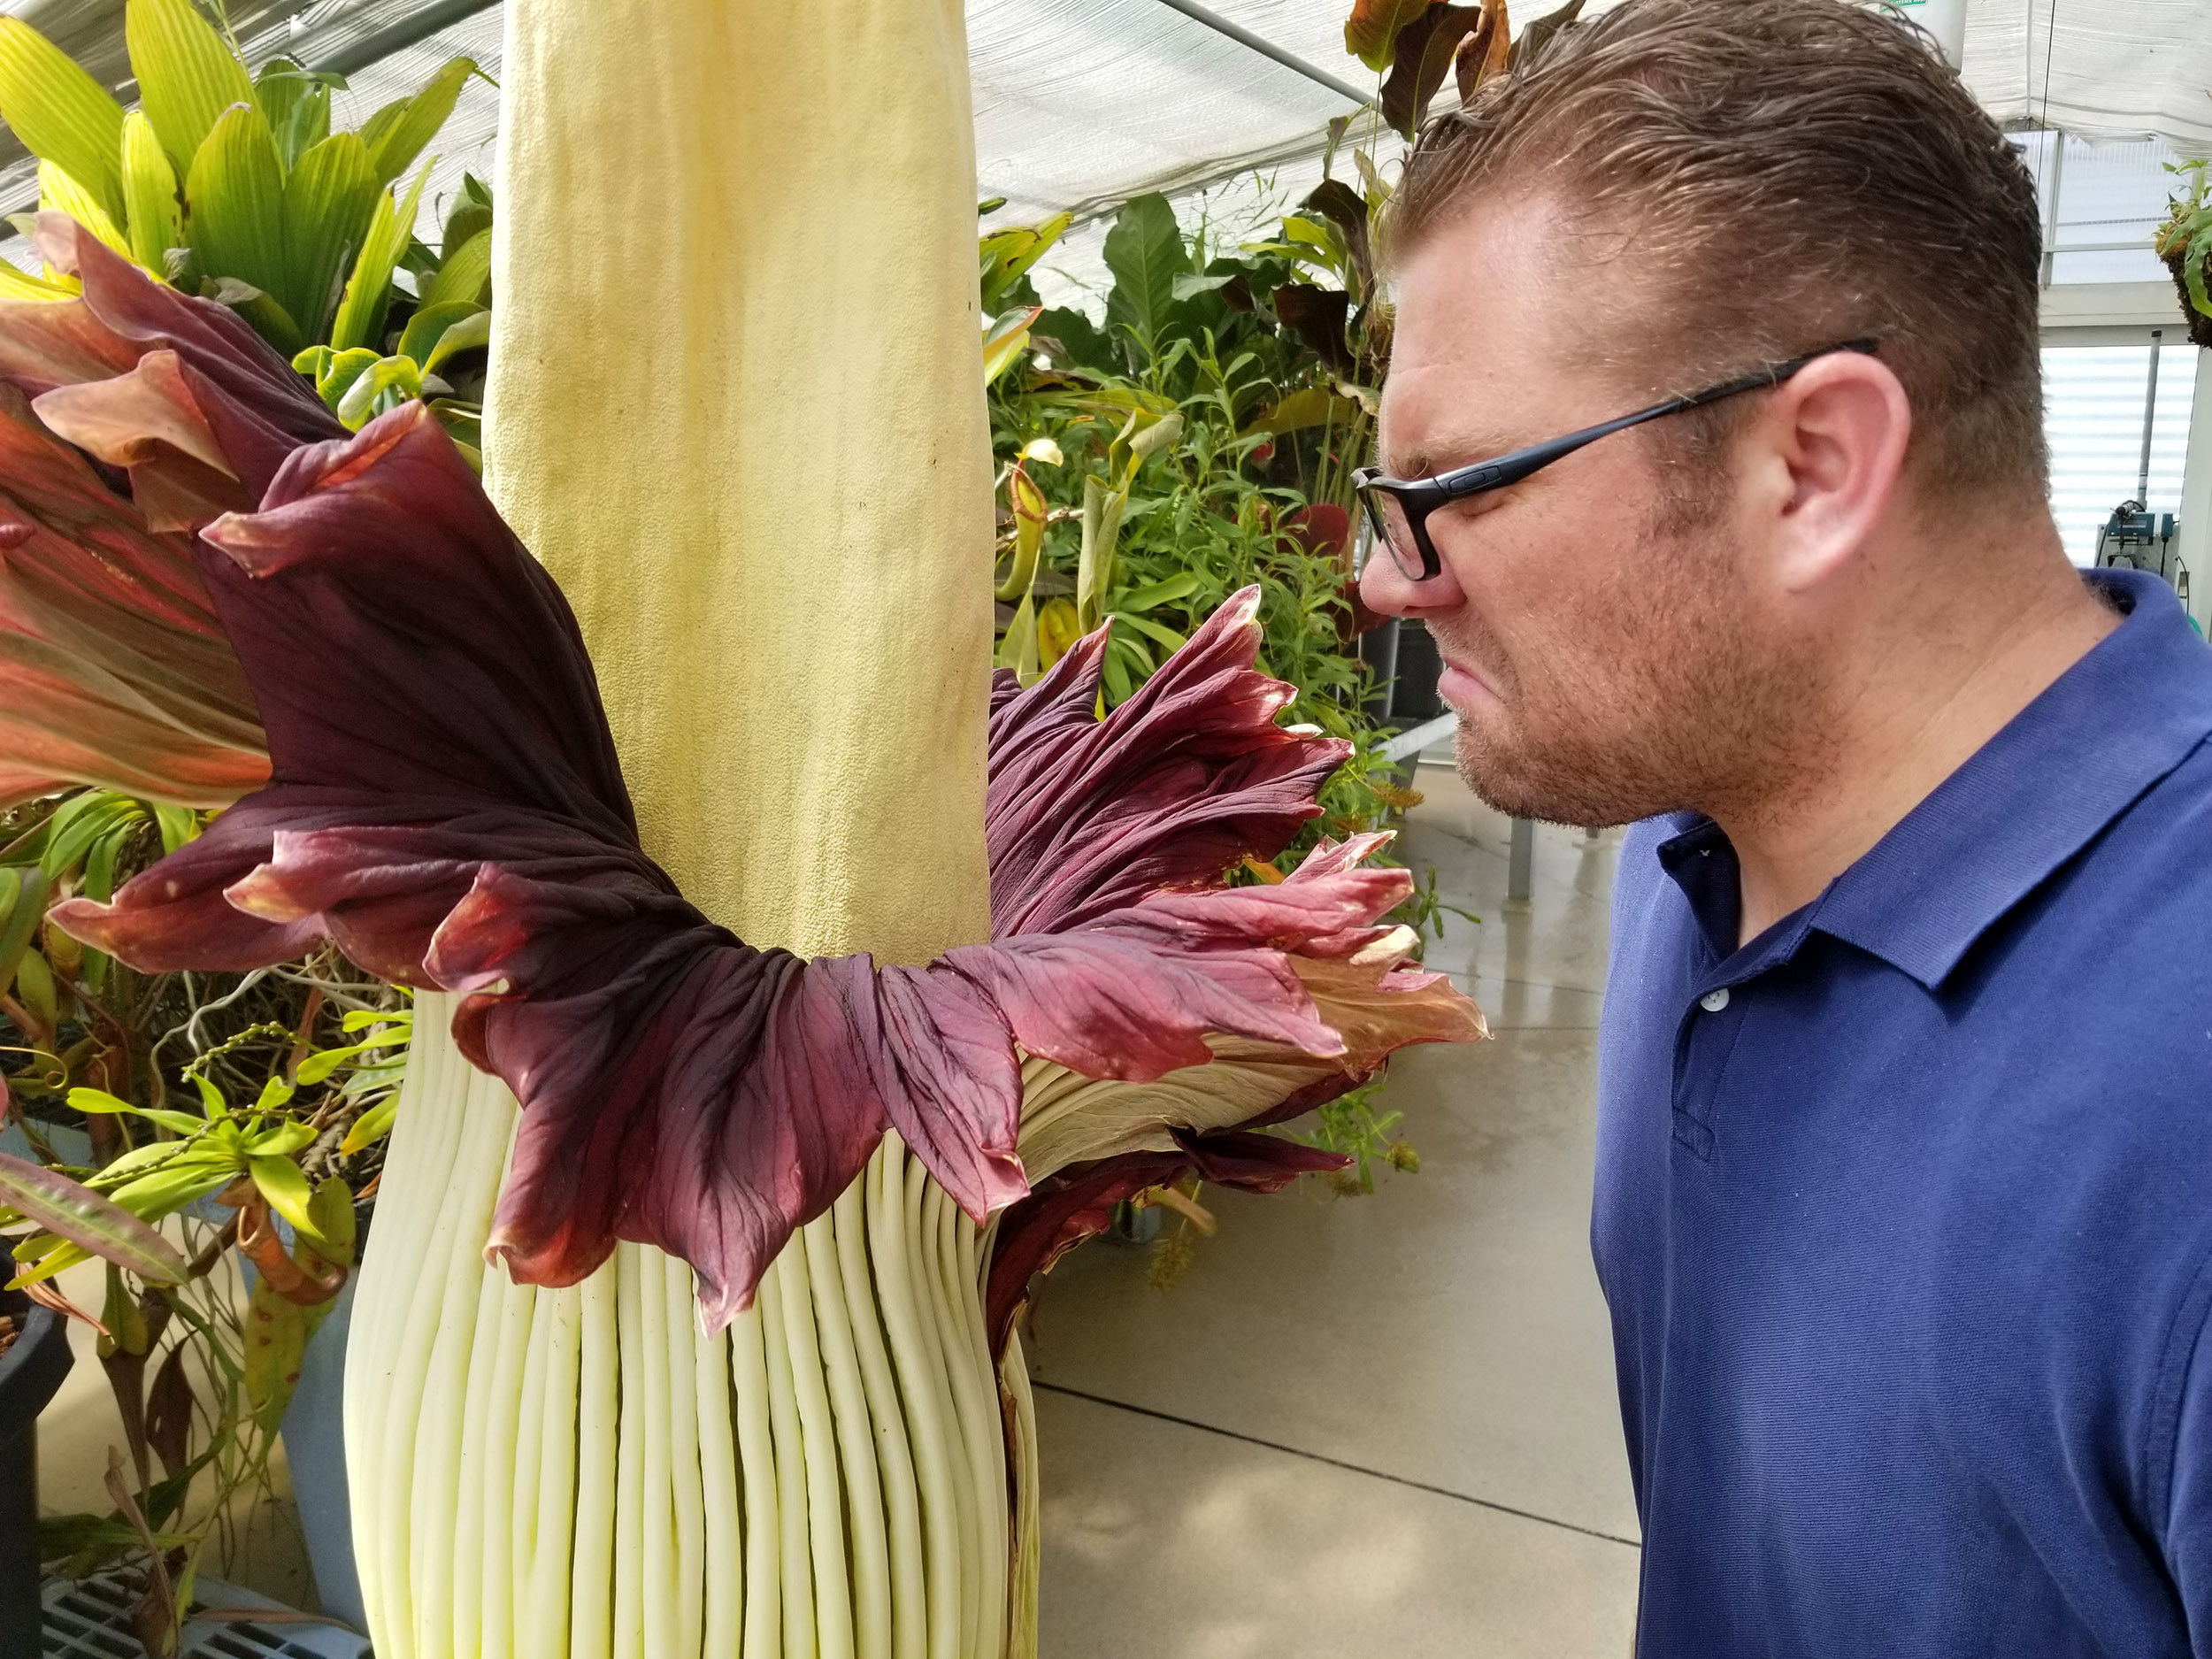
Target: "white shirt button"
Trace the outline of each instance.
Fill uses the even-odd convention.
[[[1727,987],[1720,987],[1708,993],[1700,999],[1701,1005],[1707,1012],[1717,1013],[1722,1011],[1729,1005],[1730,993]]]

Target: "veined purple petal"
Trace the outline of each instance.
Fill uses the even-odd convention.
[[[1134,1194],[1196,1173],[1202,1181],[1261,1193],[1276,1192],[1302,1173],[1335,1171],[1348,1167],[1351,1159],[1276,1136],[1236,1132],[1203,1137],[1177,1134],[1180,1150],[1135,1152],[1071,1167],[1041,1182],[1031,1194],[1008,1210],[996,1230],[986,1295],[986,1320],[992,1354],[1002,1356],[1034,1274],[1048,1271],[1066,1251],[1110,1225],[1114,1206]]]
[[[1318,811],[1319,786],[1348,755],[1348,745],[1279,727],[1275,719],[1295,695],[1293,687],[1257,672],[1259,590],[1248,588],[1227,600],[1109,720],[1094,718],[1103,632],[1079,644],[1025,695],[995,687],[987,819],[995,934],[1061,931],[1131,903],[1162,887],[1214,886],[1242,856],[1272,856]]]
[[[1023,1087],[1017,1045],[1106,1078],[1148,1079],[1211,1060],[1208,1040],[1308,1056],[1327,1087],[1362,1059],[1319,1011],[1301,949],[1329,941],[1363,987],[1394,968],[1372,925],[1404,892],[1403,874],[1328,864],[1279,887],[1185,892],[1239,851],[1294,829],[1339,749],[1273,726],[1286,689],[1250,670],[1256,639],[1247,599],[1105,722],[1074,719],[1065,682],[999,706],[994,733],[1028,733],[1046,749],[1042,764],[1010,758],[994,776],[993,803],[1007,870],[1040,867],[1012,825],[1051,840],[1059,827],[1042,792],[1068,790],[1072,819],[1102,840],[1047,849],[1062,863],[1014,908],[1056,928],[955,951],[928,967],[879,969],[864,956],[809,962],[749,946],[698,914],[641,850],[590,669],[566,603],[503,524],[438,423],[417,404],[381,417],[353,438],[298,447],[275,472],[259,509],[209,525],[196,555],[201,576],[259,703],[273,762],[270,785],[219,818],[211,833],[127,885],[111,906],[65,905],[62,925],[138,966],[278,961],[325,935],[381,975],[464,993],[454,1031],[465,1055],[510,1083],[524,1110],[491,1243],[522,1280],[573,1283],[627,1238],[663,1246],[694,1264],[710,1320],[732,1317],[793,1230],[830,1205],[891,1125],[979,1220],[1027,1190],[1016,1150]]]

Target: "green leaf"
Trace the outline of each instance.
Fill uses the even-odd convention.
[[[85,1087],[71,1088],[67,1099],[71,1108],[87,1115],[127,1114],[145,1118],[183,1136],[194,1136],[205,1127],[205,1122],[188,1114],[165,1109],[142,1107],[104,1091]]]
[[[119,172],[124,113],[122,106],[82,68],[30,26],[14,16],[0,16],[0,113],[28,151],[61,167],[97,197],[112,218],[126,211]]]
[[[1196,296],[1217,291],[1238,279],[1243,273],[1232,271],[1208,274],[1187,273],[1174,277],[1171,286],[1172,297],[1179,301],[1187,300]]]
[[[1348,427],[1363,412],[1358,403],[1324,388],[1311,387],[1289,393],[1259,415],[1240,435],[1263,434],[1273,435],[1332,424]]]
[[[10,869],[15,885],[4,919],[0,919],[0,988],[13,983],[19,965],[34,940],[43,917],[51,880],[42,868]]]
[[[429,357],[423,361],[424,372],[432,373],[455,357],[469,350],[488,348],[490,341],[492,317],[489,310],[480,310],[454,323],[441,334]]]
[[[350,430],[357,431],[375,416],[421,396],[419,369],[411,359],[396,356],[380,358],[355,378],[334,409],[341,422]]]
[[[1103,259],[1116,280],[1105,310],[1109,327],[1128,330],[1148,356],[1157,351],[1171,306],[1175,303],[1174,279],[1189,273],[1188,255],[1172,209],[1164,196],[1155,193],[1135,197],[1123,206],[1103,242]]]
[[[367,150],[357,134],[342,133],[319,142],[303,154],[284,186],[284,218],[291,287],[276,296],[309,338],[319,338],[336,304],[342,273],[365,234],[381,188],[373,174]]]
[[[1122,596],[1118,612],[1125,616],[1128,612],[1148,611],[1158,605],[1187,597],[1201,587],[1201,579],[1194,572],[1184,572],[1164,580],[1128,593]]]
[[[409,357],[427,370],[434,349],[447,329],[461,320],[480,314],[489,316],[472,302],[449,302],[439,304],[424,304],[410,318],[396,345],[395,355]]]
[[[373,347],[381,336],[394,271],[411,236],[412,227],[430,169],[426,165],[402,202],[396,205],[388,194],[380,194],[331,331],[330,344],[339,350]]]
[[[276,1211],[301,1233],[319,1237],[310,1208],[311,1193],[303,1172],[288,1156],[254,1156],[248,1159],[248,1168],[257,1188]]]
[[[190,173],[199,150],[231,105],[251,104],[255,93],[246,70],[213,27],[186,0],[127,0],[125,13],[125,37],[132,68],[139,81],[140,102],[168,153]],[[196,211],[196,193],[188,193]]]
[[[1110,612],[1115,620],[1146,634],[1171,651],[1181,648],[1187,641],[1184,635],[1148,618],[1125,611]],[[1128,641],[1131,647],[1138,649],[1134,641]]]
[[[312,1144],[317,1137],[317,1132],[310,1124],[287,1121],[250,1136],[246,1144],[249,1156],[286,1158]]]
[[[182,218],[175,171],[150,120],[142,111],[132,111],[124,119],[121,139],[121,188],[127,206],[127,222],[132,257],[150,272],[162,273],[168,250],[183,246]]]
[[[285,298],[291,288],[285,230],[286,190],[282,166],[266,117],[249,104],[224,111],[192,160],[187,175],[188,235],[202,270],[211,279],[232,278],[271,298],[296,327],[298,320]],[[271,341],[288,357],[308,343],[303,336],[287,342]]]
[[[127,798],[94,790],[74,797],[58,811],[41,863],[50,879],[58,879],[78,866],[98,839],[119,829],[127,829],[145,821],[147,812],[137,803]]]
[[[379,110],[362,128],[362,137],[367,142],[379,186],[390,185],[415,161],[450,116],[464,84],[479,70],[474,61],[463,56],[449,59],[417,94]]]
[[[119,1187],[127,1179],[142,1174],[166,1163],[185,1149],[186,1142],[175,1141],[151,1141],[130,1149],[111,1160],[97,1171],[92,1179],[104,1187]]]
[[[296,1092],[293,1085],[280,1078],[272,1078],[266,1082],[250,1110],[255,1113],[265,1112],[288,1103]]]
[[[490,226],[493,219],[492,197],[488,188],[472,173],[464,175],[461,186],[449,207],[441,236],[441,257],[449,257],[480,231]]]
[[[188,1264],[173,1245],[127,1210],[65,1176],[27,1161],[0,1153],[0,1199],[24,1216],[82,1250],[135,1273],[150,1284],[181,1285],[188,1275]],[[13,1284],[28,1282],[20,1273]]]
[[[157,804],[154,810],[165,856],[197,837],[201,830],[197,814],[192,808]]]
[[[331,83],[344,86],[343,78],[306,71],[290,58],[279,58],[267,62],[254,78],[255,102],[270,122],[287,167],[296,165],[302,156],[329,136]]]
[[[483,303],[490,280],[492,255],[492,231],[487,227],[442,261],[436,273],[421,290],[421,303],[426,307],[458,303]]]
[[[340,1147],[342,1156],[353,1156],[388,1134],[396,1115],[399,1096],[396,1093],[365,1111],[351,1125]]]
[[[316,348],[322,355],[310,371],[314,374],[319,394],[334,412],[356,380],[383,359],[378,352],[366,348],[352,348],[333,354],[328,348]],[[297,359],[295,366],[303,366]],[[311,354],[303,353],[303,359]]]
[[[106,246],[127,258],[130,255],[129,244],[118,223],[97,196],[51,161],[42,161],[37,168],[41,207],[62,211],[96,236]]]

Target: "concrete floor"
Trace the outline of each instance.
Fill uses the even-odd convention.
[[[1595,1036],[1617,835],[1539,829],[1532,902],[1505,904],[1509,824],[1472,798],[1446,766],[1424,765],[1402,854],[1413,867],[1434,864],[1444,896],[1485,918],[1479,928],[1453,919],[1427,955],[1482,1003],[1498,1035],[1478,1048],[1425,1048],[1400,1056],[1384,1097],[1422,1155],[1418,1175],[1382,1175],[1374,1195],[1346,1199],[1308,1188],[1266,1199],[1209,1191],[1221,1227],[1171,1289],[1150,1288],[1145,1249],[1097,1243],[1075,1254],[1047,1281],[1028,1340],[1039,1389],[1045,1522],[1042,1652],[1051,1659],[1103,1659],[1140,1650],[1166,1659],[1360,1655],[1614,1655],[1628,1650],[1636,1595],[1636,1524],[1615,1398],[1609,1329],[1586,1248]]]
[[[1594,1037],[1606,956],[1607,906],[1617,837],[1539,829],[1532,902],[1505,904],[1508,823],[1471,798],[1447,767],[1425,764],[1402,852],[1413,867],[1436,866],[1443,896],[1485,918],[1479,927],[1455,918],[1427,955],[1480,1002],[1497,1035],[1482,1046],[1410,1050],[1395,1064],[1385,1098],[1422,1156],[1418,1175],[1382,1174],[1373,1196],[1339,1199],[1310,1184],[1270,1199],[1209,1191],[1220,1226],[1171,1289],[1150,1289],[1145,1249],[1099,1241],[1073,1255],[1048,1281],[1028,1334],[1041,1428],[1045,1532],[1042,1653],[1049,1659],[1229,1659],[1358,1655],[1617,1656],[1631,1640],[1638,1557],[1605,1317],[1587,1254]],[[50,1509],[106,1509],[99,1484],[116,1420],[87,1332],[77,1370],[42,1421],[42,1500]],[[313,1604],[281,1467],[275,1502],[253,1506],[234,1578],[298,1606]],[[97,1272],[82,1269],[69,1293],[98,1302]]]

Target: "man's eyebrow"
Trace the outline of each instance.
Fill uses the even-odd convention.
[[[1424,447],[1401,457],[1390,447],[1386,435],[1381,450],[1386,470],[1392,476],[1415,480],[1497,457],[1515,447],[1515,441],[1500,436],[1494,431],[1463,428],[1432,438]]]

